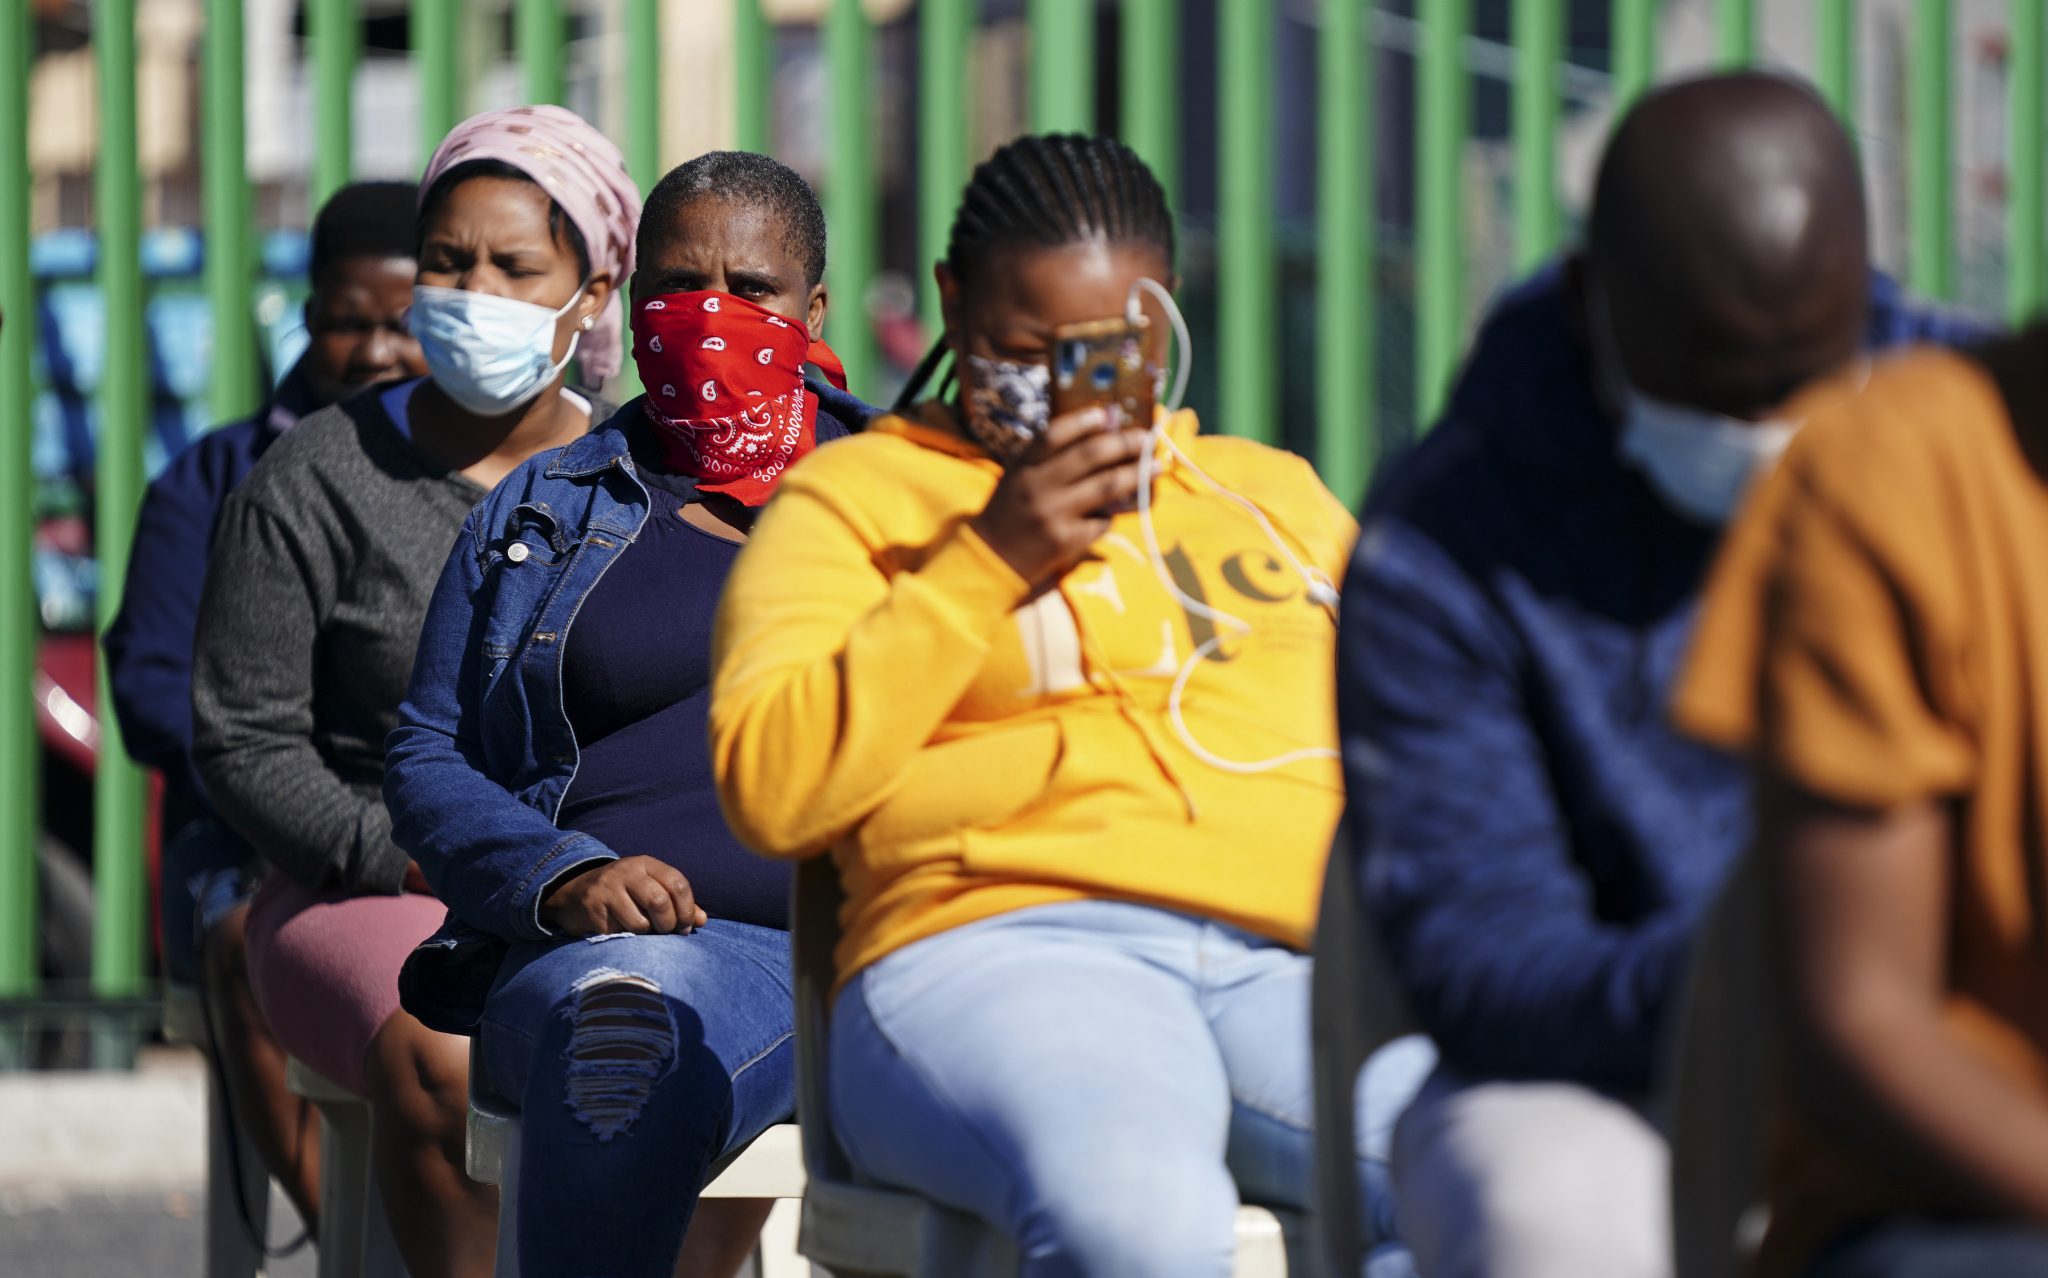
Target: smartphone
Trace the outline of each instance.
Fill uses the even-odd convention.
[[[1056,416],[1091,407],[1114,404],[1122,410],[1123,427],[1148,428],[1151,423],[1157,371],[1149,356],[1149,317],[1139,316],[1135,322],[1125,318],[1105,319],[1061,326],[1054,331],[1053,373],[1051,393],[1051,413]]]

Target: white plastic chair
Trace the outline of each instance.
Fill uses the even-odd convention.
[[[1730,1278],[1745,1269],[1769,1219],[1760,1197],[1769,1065],[1773,1049],[1772,954],[1765,909],[1765,876],[1758,857],[1750,855],[1737,867],[1704,920],[1695,944],[1668,1088],[1672,1157],[1671,1196],[1676,1278]]]
[[[855,1184],[850,1164],[832,1132],[826,1076],[830,992],[836,979],[833,953],[840,935],[839,909],[843,899],[835,867],[822,855],[800,863],[795,872],[791,913],[798,1050],[797,1100],[807,1181],[803,1202],[799,1249],[817,1266],[846,1278],[1014,1278],[1020,1262],[1011,1239],[976,1216],[952,1210],[909,1193]],[[1289,1272],[1285,1229],[1281,1217],[1263,1207],[1239,1208],[1234,1278],[1284,1278]]]
[[[205,1278],[254,1278],[264,1267],[261,1246],[267,1236],[270,1178],[252,1139],[231,1125],[217,1067],[212,1062],[213,1044],[197,988],[168,982],[165,988],[163,1033],[167,1042],[194,1046],[209,1058],[207,1093],[207,1189],[205,1259]],[[250,1209],[254,1238],[243,1222],[236,1195]],[[239,1166],[240,1186],[235,1174]]]
[[[288,1059],[286,1088],[313,1103],[321,1113],[320,1198],[320,1230],[316,1245],[319,1278],[408,1278],[391,1233],[371,1167],[371,1106],[294,1058]]]
[[[803,1271],[790,1218],[806,1187],[796,1124],[772,1126],[740,1151],[714,1165],[700,1198],[771,1198],[781,1200],[766,1226],[754,1260],[758,1278],[799,1278]],[[484,1063],[479,1039],[471,1039],[469,1106],[466,1136],[466,1169],[472,1180],[501,1187],[495,1274],[500,1278],[518,1278],[517,1225],[517,1187],[519,1182],[521,1121],[518,1107],[495,1088]]]
[[[1317,1230],[1324,1273],[1347,1276],[1360,1274],[1369,1243],[1357,1211],[1360,1195],[1355,1150],[1355,1083],[1367,1059],[1383,1045],[1420,1029],[1389,964],[1376,924],[1363,905],[1347,827],[1340,825],[1328,862],[1315,942],[1311,1008],[1316,1109]]]

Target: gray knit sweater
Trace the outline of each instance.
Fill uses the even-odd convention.
[[[429,459],[390,421],[377,388],[306,417],[269,450],[225,504],[215,533],[199,615],[193,666],[194,756],[216,808],[269,862],[305,888],[394,893],[401,888],[408,857],[391,839],[381,792],[385,737],[396,725],[425,611],[463,521],[486,489]]]

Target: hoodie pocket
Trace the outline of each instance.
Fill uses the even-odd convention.
[[[916,756],[889,798],[862,823],[857,836],[863,860],[878,870],[958,855],[967,830],[1001,824],[1038,800],[1044,793],[1064,751],[1059,722],[1049,718],[1008,729],[982,733],[925,748]]]

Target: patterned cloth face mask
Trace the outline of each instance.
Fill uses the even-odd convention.
[[[1051,394],[1050,365],[996,360],[970,354],[966,355],[972,374],[972,387],[963,398],[968,434],[993,458],[1006,467],[1016,464],[1032,443],[1049,429]]]

